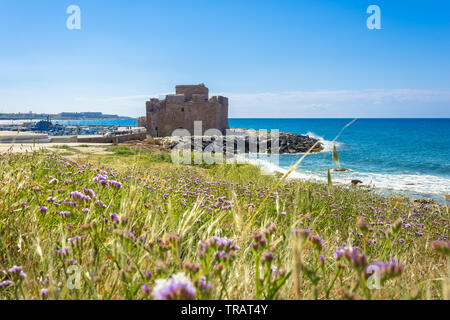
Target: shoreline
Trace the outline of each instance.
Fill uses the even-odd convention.
[[[359,185],[359,187],[368,189],[378,194],[386,196],[387,195],[400,195],[410,199],[421,199],[419,198],[432,199],[443,204],[450,204],[450,200],[445,200],[449,194],[441,193],[432,193],[422,192],[419,190],[405,190],[397,189],[392,186],[378,186],[373,183],[364,183]],[[324,184],[328,183],[325,177],[316,174],[296,170],[291,174],[294,175],[287,178],[293,180],[297,179],[305,181],[309,181]],[[248,164],[254,165],[271,175],[283,174],[290,169],[279,166],[275,168],[268,169],[263,165],[259,164],[260,160],[253,161],[249,158]],[[347,178],[340,177],[332,176],[332,185],[352,186],[352,180],[359,178],[357,177],[345,177]],[[344,172],[335,172],[331,171],[332,175],[334,174],[338,175]],[[394,176],[387,173],[382,175],[394,177]],[[356,172],[351,170],[348,172]],[[438,178],[442,178],[437,176],[436,176]]]
[[[442,204],[448,204],[450,200],[445,200],[448,194],[442,193],[430,193],[424,192],[419,189],[402,190],[387,186],[377,186],[376,184],[364,183],[365,187],[380,195],[391,195],[389,194],[400,195],[412,199],[424,198],[428,199],[432,199]],[[75,143],[58,142],[56,143],[50,143],[34,144],[18,143],[0,144],[0,153],[8,152],[11,147],[13,147],[12,152],[21,152],[36,151],[43,148],[47,149],[51,149],[58,146],[66,146],[78,148],[81,145],[88,145],[94,148],[104,150],[114,145],[110,143]],[[297,179],[321,183],[326,183],[326,179],[325,179],[316,173],[312,174],[308,172],[302,172],[296,170],[289,179]],[[337,185],[350,185],[351,181],[354,177],[342,177],[347,173],[340,173],[332,172],[335,177],[332,181]],[[144,142],[132,141],[125,143],[121,143],[118,145],[124,145],[138,148],[146,146]],[[247,163],[257,166],[264,171],[264,166],[259,163],[261,159],[248,159]],[[280,166],[279,166],[270,168],[271,174],[276,176],[276,172],[281,172],[289,170]],[[300,156],[305,153],[289,154],[295,156]],[[397,179],[402,176],[395,176],[390,175],[393,179]],[[264,156],[264,154],[253,154],[253,156]],[[320,153],[331,151],[325,150]],[[341,181],[346,178],[345,182]],[[84,150],[80,150],[81,154]],[[385,174],[387,178],[389,174]]]
[[[392,187],[380,187],[373,184],[359,184],[357,188],[362,188],[382,196],[387,196],[391,195],[398,196],[402,196],[412,201],[420,199],[430,199],[440,204],[450,204],[450,200],[446,200],[449,195],[448,194],[434,193],[428,193],[417,191],[411,191],[395,189]],[[322,184],[328,184],[325,178],[320,176],[302,172],[295,170],[292,175],[287,177],[287,180],[299,180]],[[247,164],[255,166],[262,170],[266,174],[274,176],[281,176],[290,169],[288,168],[284,168],[279,166],[270,170],[257,163],[262,160],[251,161],[256,159],[248,159]],[[343,182],[342,179],[332,179],[333,186],[337,186],[352,187],[352,182],[351,184],[352,177],[348,177],[346,182]]]

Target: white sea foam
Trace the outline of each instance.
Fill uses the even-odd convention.
[[[341,146],[344,144],[342,143],[337,141],[333,142],[333,141],[326,140],[321,136],[317,135],[312,132],[308,132],[308,133],[304,134],[309,136],[312,138],[318,139],[322,144],[324,147],[323,151],[321,152],[332,152],[334,144],[337,147]]]
[[[288,171],[289,168],[285,168],[281,167],[274,162],[274,158],[270,156],[255,155],[251,155],[245,154],[247,155],[237,155],[236,158],[238,162],[242,163],[246,163],[250,164],[255,165],[261,169],[264,174],[273,174],[278,172],[284,174]],[[299,171],[293,171],[289,176],[290,179],[300,179],[315,180],[320,181],[322,180],[320,176],[310,173],[303,172]]]
[[[410,193],[436,195],[443,195],[450,194],[450,180],[449,178],[425,174],[392,174],[378,173],[356,172],[342,172],[340,173],[333,173],[334,181],[341,183],[347,183],[353,179],[361,180],[365,184],[373,186],[374,188],[393,191],[398,191],[404,193]]]
[[[450,178],[423,174],[395,174],[349,171],[346,172],[331,172],[332,179],[333,183],[349,185],[353,179],[361,180],[364,185],[368,185],[377,190],[382,190],[406,194],[423,195],[433,195],[436,197],[443,196],[450,193]],[[265,158],[246,157],[239,160],[258,166],[265,174],[272,174],[276,172],[286,173],[289,168],[283,168],[270,161],[270,158]],[[289,179],[295,179],[312,180],[322,182],[327,182],[327,172],[316,172],[304,170],[300,167],[289,175]]]

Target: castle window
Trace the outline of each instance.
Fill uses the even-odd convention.
[[[185,111],[184,108],[181,108],[181,111],[184,112]]]

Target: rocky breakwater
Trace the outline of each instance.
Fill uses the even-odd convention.
[[[314,146],[311,152],[315,153],[323,151],[324,147],[323,144],[316,139],[306,135],[301,135],[290,133],[280,133],[279,140],[280,154],[303,153],[307,152],[310,148]]]
[[[200,150],[214,152],[226,152],[228,147],[231,152],[238,153],[242,152],[247,153],[272,153],[272,148],[277,146],[275,142],[272,147],[272,138],[269,130],[266,136],[259,131],[249,129],[230,129],[226,136],[213,136],[169,137],[163,138],[167,149],[172,149],[176,146],[183,149]],[[323,144],[316,139],[306,135],[300,135],[292,133],[278,132],[278,139],[279,154],[287,154],[304,153],[314,146],[311,152],[316,153],[322,151],[324,148]]]

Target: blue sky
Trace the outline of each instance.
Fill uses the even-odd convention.
[[[212,94],[222,94],[230,97],[230,117],[450,117],[450,1],[351,0],[333,1],[318,0],[310,1],[226,0],[185,1],[113,0],[0,0],[0,112],[25,112],[98,111],[133,116],[143,115],[147,98],[172,92],[176,84],[206,83]],[[66,29],[67,7],[73,3],[81,8],[81,30]],[[366,8],[374,3],[381,8],[381,30],[368,30]]]

